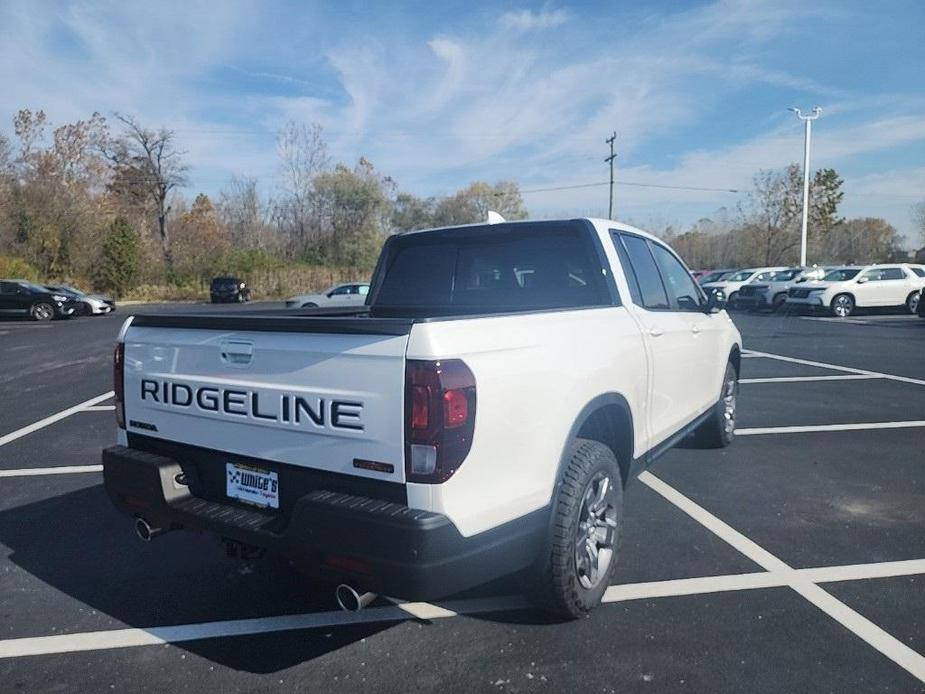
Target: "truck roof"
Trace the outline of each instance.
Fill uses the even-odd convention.
[[[506,227],[513,227],[518,225],[542,222],[557,222],[586,221],[590,223],[599,231],[605,231],[609,229],[616,229],[622,231],[627,231],[655,240],[660,240],[653,234],[623,222],[592,217],[573,217],[571,218],[557,218],[510,220],[504,222],[491,224],[487,222],[453,225],[405,231],[400,235],[422,234],[437,231],[459,228],[491,227],[496,230],[502,230]]]

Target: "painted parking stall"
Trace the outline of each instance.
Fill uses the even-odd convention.
[[[577,686],[582,665],[596,664],[601,676],[631,689],[637,680],[655,690],[676,691],[682,679],[713,691],[775,690],[792,675],[815,689],[840,689],[852,682],[906,691],[919,691],[925,682],[925,656],[914,625],[925,618],[925,606],[908,587],[925,578],[925,475],[915,460],[925,425],[917,415],[925,404],[925,372],[904,358],[890,359],[884,345],[924,338],[903,320],[890,336],[872,335],[869,324],[792,320],[783,336],[779,318],[736,317],[747,342],[741,377],[742,406],[748,408],[733,446],[720,457],[681,444],[627,489],[627,536],[616,583],[606,591],[603,608],[573,629],[582,634],[609,634],[603,659],[560,650],[570,626],[544,623],[507,582],[434,604],[381,600],[360,613],[341,613],[330,603],[328,589],[306,583],[288,567],[265,562],[249,567],[224,560],[218,547],[197,536],[174,537],[146,545],[137,542],[121,518],[107,510],[89,526],[98,531],[84,545],[92,555],[106,553],[109,563],[61,552],[83,515],[100,512],[99,467],[87,452],[108,445],[114,416],[106,379],[96,378],[97,394],[50,407],[27,423],[0,430],[0,544],[9,551],[1,561],[0,596],[20,595],[19,603],[0,597],[9,628],[0,638],[0,677],[38,690],[60,681],[74,686],[143,671],[154,689],[178,685],[169,663],[184,662],[185,670],[230,688],[339,686],[347,691],[398,686],[394,679],[368,671],[379,649],[406,663],[413,653],[453,649],[465,672],[438,661],[429,665],[432,682],[454,683],[461,689],[531,690],[541,685],[562,690]],[[158,542],[177,542],[198,555],[193,572],[165,559]],[[276,654],[257,669],[235,656],[238,649]],[[854,340],[851,353],[822,349],[819,331],[840,342]],[[105,588],[135,581],[149,606],[126,593]],[[905,410],[877,407],[875,393],[907,403]],[[680,634],[699,627],[701,639],[668,639],[668,623]],[[738,665],[728,676],[713,665],[730,653]],[[721,629],[710,621],[711,609],[727,616]],[[40,522],[57,529],[52,534],[31,532]],[[51,444],[49,437],[70,442],[71,452]],[[180,598],[163,604],[159,587]],[[260,594],[245,610],[239,597]],[[826,406],[802,409],[815,398]],[[783,668],[776,677],[762,663]]]

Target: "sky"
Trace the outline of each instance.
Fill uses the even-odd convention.
[[[44,109],[53,126],[87,117],[94,112],[134,114],[145,125],[173,129],[190,165],[188,195],[217,193],[233,175],[255,176],[268,194],[281,182],[275,136],[287,121],[321,124],[334,159],[353,165],[363,155],[407,192],[444,196],[474,180],[516,180],[532,217],[607,215],[607,185],[552,191],[538,189],[606,182],[606,138],[616,130],[615,217],[653,228],[688,225],[742,201],[755,172],[803,161],[803,127],[788,107],[823,108],[813,130],[812,168],[834,167],[845,180],[843,216],[883,216],[912,242],[917,241],[911,206],[925,198],[925,1],[764,1],[555,3],[467,2],[199,2],[25,2],[0,0],[0,131],[12,136],[12,119],[19,108]],[[681,190],[627,184],[724,190]]]

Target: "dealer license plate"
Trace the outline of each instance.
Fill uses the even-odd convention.
[[[279,492],[278,473],[238,464],[226,463],[226,493],[228,497],[243,501],[263,507],[279,508]]]

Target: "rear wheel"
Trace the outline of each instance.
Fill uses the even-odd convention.
[[[30,315],[33,320],[40,321],[48,321],[52,319],[55,314],[53,306],[51,304],[44,302],[39,302],[32,306],[30,310]]]
[[[838,294],[832,300],[830,306],[834,315],[843,318],[850,316],[854,312],[855,306],[854,298],[847,294]]]
[[[315,303],[309,302],[302,304],[301,308],[315,308],[319,306]]]
[[[735,432],[738,383],[738,376],[732,363],[728,363],[725,372],[720,397],[707,418],[696,430],[694,435],[698,444],[707,448],[720,448],[728,446],[733,440]]]
[[[569,619],[582,617],[599,604],[613,574],[622,536],[623,486],[619,466],[612,450],[600,442],[577,438],[571,445],[569,459],[555,496],[550,533],[544,552],[531,576],[531,591],[539,605],[555,615]]]
[[[916,292],[911,293],[907,298],[906,302],[906,307],[909,313],[913,314],[917,313],[920,300],[921,296],[921,290]]]
[[[771,310],[775,312],[779,310],[786,303],[787,295],[785,291],[774,296],[772,301]]]

